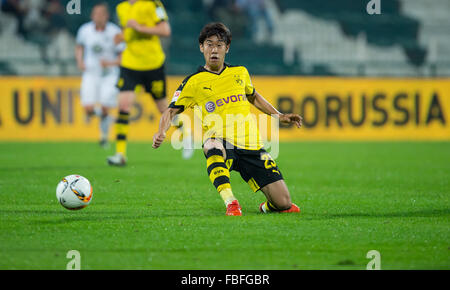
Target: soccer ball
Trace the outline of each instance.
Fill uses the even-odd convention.
[[[78,210],[83,208],[90,204],[92,199],[93,193],[92,187],[88,179],[82,176],[78,175],[70,175],[65,177],[61,180],[57,186],[56,191],[56,196],[61,205],[67,209],[72,210]]]

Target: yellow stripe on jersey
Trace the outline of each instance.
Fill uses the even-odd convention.
[[[176,92],[169,107],[178,108],[200,108],[195,110],[196,115],[202,120],[204,135],[211,137],[220,138],[240,148],[251,150],[260,150],[263,146],[257,125],[256,118],[250,112],[251,105],[246,96],[253,95],[255,91],[248,72],[246,68],[242,66],[232,66],[226,65],[224,69],[221,73],[216,73],[210,72],[201,67],[197,73],[186,78]]]
[[[123,29],[124,37],[126,43],[126,47],[122,54],[121,65],[126,68],[139,71],[156,69],[161,67],[165,60],[165,55],[162,48],[159,37],[155,35],[148,35],[138,32],[131,28],[127,28],[127,22],[132,19],[145,26],[152,27],[156,26],[159,22],[169,20],[161,1],[149,1],[139,0],[131,5],[129,1],[124,1],[117,5],[116,10],[119,21]]]

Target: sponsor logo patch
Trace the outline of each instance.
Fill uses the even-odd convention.
[[[214,111],[216,107],[215,103],[210,101],[206,103],[205,106],[206,111],[210,113]]]
[[[182,91],[178,90],[174,93],[172,100],[172,102],[176,101],[178,98],[181,92]]]

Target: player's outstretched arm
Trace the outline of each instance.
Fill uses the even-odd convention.
[[[154,135],[153,139],[153,143],[152,147],[155,149],[159,148],[162,143],[165,139],[167,130],[170,128],[172,121],[176,114],[180,112],[180,108],[167,108],[163,113],[160,120],[159,128],[158,132]]]
[[[266,114],[267,114],[278,117],[281,123],[295,124],[299,129],[302,125],[302,118],[300,115],[296,114],[284,114],[275,109],[265,98],[257,92],[255,91],[254,95],[253,96],[249,96],[248,99],[257,109]]]
[[[78,68],[82,71],[86,70],[85,69],[85,65],[83,59],[84,51],[84,47],[81,45],[76,45],[75,50],[75,56]]]
[[[150,27],[140,24],[135,20],[134,19],[130,19],[127,23],[127,27],[129,27],[135,30],[140,33],[151,35],[155,35],[165,37],[169,37],[171,34],[171,28],[168,22],[166,21],[159,22],[156,26],[152,27]]]

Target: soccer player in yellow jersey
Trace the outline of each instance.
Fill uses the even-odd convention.
[[[205,59],[205,65],[196,72],[185,79],[175,93],[171,103],[161,117],[159,131],[153,136],[153,148],[158,148],[165,138],[172,119],[186,108],[201,107],[202,124],[208,137],[203,144],[207,170],[210,179],[224,201],[227,208],[226,215],[242,215],[241,208],[231,189],[230,180],[230,170],[237,170],[254,192],[261,190],[268,200],[260,205],[260,211],[264,213],[273,212],[300,212],[299,207],[291,202],[290,194],[280,171],[275,162],[264,149],[259,134],[255,120],[249,117],[251,104],[264,113],[277,117],[281,122],[295,124],[299,129],[302,124],[302,118],[296,114],[283,114],[279,112],[256,91],[252,84],[250,77],[246,68],[242,66],[232,66],[225,63],[225,55],[229,50],[232,36],[228,28],[223,23],[210,23],[203,28],[199,37],[199,45]]]
[[[129,129],[129,114],[136,97],[135,90],[137,85],[142,85],[147,93],[151,94],[161,114],[167,108],[166,91],[166,82],[164,65],[165,61],[165,55],[160,42],[160,37],[169,37],[171,34],[171,30],[166,12],[162,3],[158,0],[130,0],[121,2],[117,5],[116,10],[119,21],[122,28],[122,33],[116,36],[116,42],[125,41],[126,47],[122,54],[120,69],[120,77],[117,85],[120,91],[119,96],[119,114],[116,124],[116,155],[108,157],[107,161],[111,165],[115,165],[122,166],[126,164],[126,157],[127,137]]]

